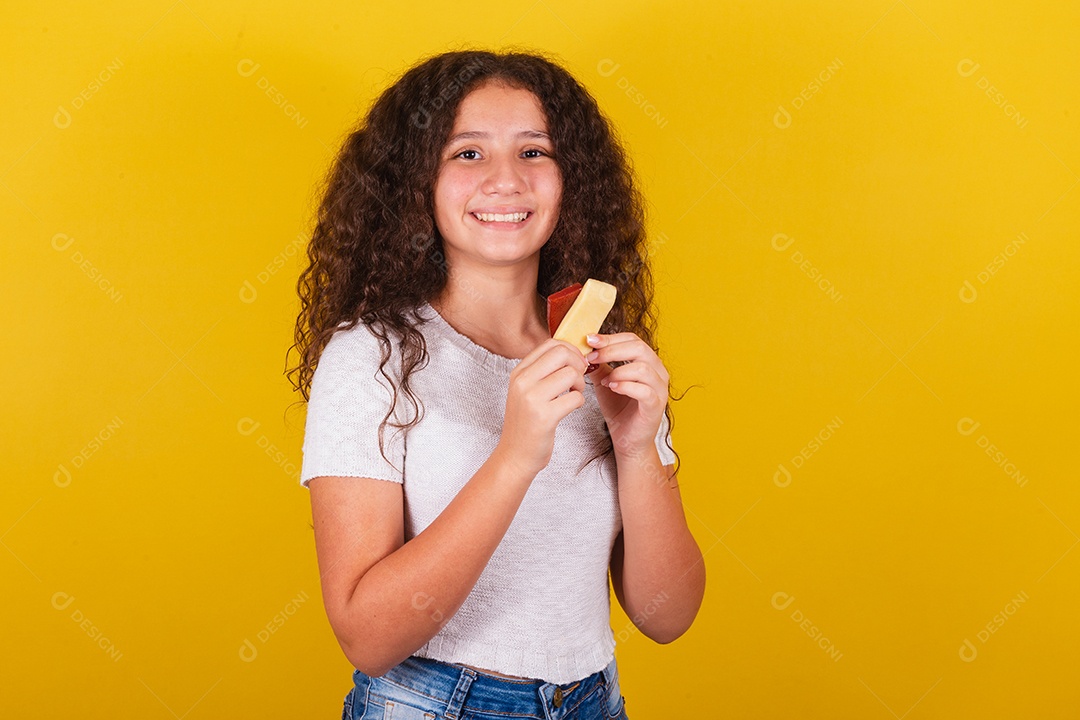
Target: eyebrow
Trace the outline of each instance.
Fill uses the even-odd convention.
[[[448,144],[464,139],[483,138],[489,138],[491,134],[481,131],[464,131],[453,136],[449,139]],[[551,140],[550,136],[546,133],[534,130],[526,130],[518,133],[516,137],[526,137]]]

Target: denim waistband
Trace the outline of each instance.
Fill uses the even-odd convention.
[[[600,682],[611,686],[617,671],[614,656],[605,668],[577,681],[565,683],[552,683],[537,679],[516,679],[487,673],[456,663],[450,663],[414,655],[407,658],[381,676],[385,680],[426,696],[434,701],[445,702],[445,717],[453,718],[459,717],[463,708],[480,711],[487,709],[508,713],[556,718],[572,711],[577,704],[577,699],[586,697]]]

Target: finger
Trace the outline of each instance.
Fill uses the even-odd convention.
[[[635,382],[651,387],[659,398],[666,392],[666,383],[656,372],[654,368],[644,363],[632,362],[614,369],[600,380],[607,380],[609,390],[612,383]]]
[[[659,356],[645,343],[639,340],[638,342],[623,342],[594,349],[595,357],[591,353],[585,357],[587,361],[592,363],[609,362],[607,363],[638,361],[648,364],[660,364]]]
[[[619,381],[608,384],[608,389],[612,391],[632,398],[638,401],[641,406],[648,407],[652,406],[652,400],[655,396],[655,389],[644,383],[633,381]]]
[[[584,394],[576,391],[570,391],[555,400],[553,404],[557,413],[564,417],[585,404]]]
[[[616,343],[625,342],[636,340],[640,340],[639,336],[632,332],[620,332],[622,333],[604,334],[594,333],[600,340],[594,347],[605,346]]]
[[[582,375],[588,365],[579,349],[564,341],[549,338],[524,357],[516,369],[519,375],[523,375],[533,381],[537,381],[549,375],[565,365],[580,369]]]
[[[663,413],[664,401],[657,396],[655,389],[644,383],[633,381],[621,381],[614,384],[614,388],[609,384],[608,389],[615,393],[629,397],[637,401],[638,407],[647,414]]]
[[[585,377],[582,373],[582,375],[576,376],[574,381],[573,388],[578,391],[584,393],[585,387]]]
[[[585,355],[577,346],[564,340],[558,340],[557,342],[572,351],[573,356],[581,358],[583,362],[583,370],[587,368],[589,362],[584,361]]]
[[[552,373],[541,379],[535,385],[536,391],[543,400],[551,400],[570,390],[576,389],[582,392],[584,391],[584,377],[583,373],[570,366],[562,366]]]
[[[575,346],[567,341],[548,338],[536,346],[525,356],[521,359],[520,366],[526,367],[534,363],[551,351],[555,348],[563,348],[569,352],[569,357],[584,357],[580,350]]]

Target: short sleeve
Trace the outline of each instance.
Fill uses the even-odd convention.
[[[671,438],[670,428],[670,424],[665,413],[661,418],[661,422],[655,440],[658,454],[663,465],[671,465],[675,464],[676,459],[672,450],[668,448],[666,438]],[[672,439],[672,447],[675,446]]]
[[[385,460],[379,448],[379,427],[391,405],[392,396],[389,382],[379,370],[382,350],[378,339],[367,325],[360,323],[353,327],[335,332],[323,350],[312,378],[306,417],[300,483],[306,488],[312,478],[323,476],[365,477],[403,483],[405,449],[402,433],[389,423],[401,414],[398,406],[384,429]],[[394,369],[400,364],[393,355],[384,368],[398,382]],[[398,405],[408,402],[399,391]]]

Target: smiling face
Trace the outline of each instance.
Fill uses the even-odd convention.
[[[509,265],[537,255],[550,236],[557,222],[562,190],[560,173],[553,156],[554,148],[539,100],[532,92],[489,81],[471,92],[461,101],[448,144],[443,148],[439,173],[434,190],[435,221],[443,240],[448,263],[466,262],[484,264]]]

